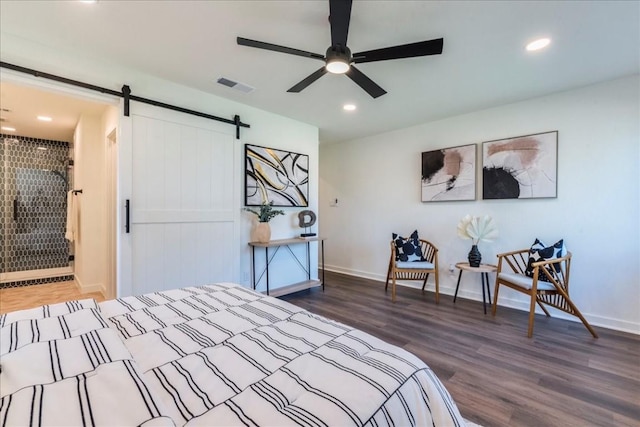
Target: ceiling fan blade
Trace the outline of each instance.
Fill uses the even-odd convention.
[[[237,44],[240,45],[257,48],[273,51],[316,59],[324,61],[325,57],[322,55],[318,54],[297,49],[291,48],[269,43],[248,39],[240,37],[237,37]]]
[[[319,69],[295,85],[288,90],[287,92],[297,93],[301,91],[317,80],[328,72],[324,66]]]
[[[346,73],[346,75],[363,89],[371,96],[374,98],[381,96],[387,93],[386,91],[379,86],[364,74],[352,65]]]
[[[353,54],[353,61],[356,63],[362,63],[395,59],[407,58],[431,55],[441,54],[443,49],[443,38],[431,40],[384,48],[361,52]]]
[[[347,47],[347,41],[350,19],[352,4],[352,0],[330,0],[330,14],[329,18],[331,29],[331,34],[332,46],[339,45],[343,47]]]

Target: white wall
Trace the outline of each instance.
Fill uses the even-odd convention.
[[[242,138],[244,143],[275,148],[309,155],[309,208],[277,208],[285,211],[285,216],[276,216],[270,222],[272,240],[294,237],[305,231],[298,227],[298,214],[301,210],[308,209],[318,212],[319,167],[318,128],[283,117],[267,113],[253,114],[248,110],[241,115],[243,120],[251,124],[251,130],[242,130]],[[275,253],[270,266],[270,290],[290,284],[306,280],[306,274],[298,265],[286,249],[281,247],[276,254],[274,249],[270,249],[270,254]],[[255,215],[245,211],[242,214],[241,242],[250,242],[250,233],[255,220]],[[251,259],[251,251],[247,245],[242,255],[242,276],[239,281],[248,284],[250,279]],[[311,278],[318,278],[318,245],[314,243],[311,246]],[[306,251],[304,243],[289,247],[304,265],[306,258]],[[264,267],[264,249],[256,249],[256,271],[259,277]],[[241,169],[242,205],[244,202],[244,162]],[[267,289],[264,276],[257,289]],[[245,156],[243,149],[241,157]]]
[[[385,281],[391,232],[409,233],[415,229],[438,246],[441,272],[441,292],[453,294],[457,277],[448,273],[449,264],[466,260],[471,242],[457,237],[455,228],[463,215],[492,215],[499,229],[500,237],[492,243],[481,243],[479,247],[485,262],[495,263],[495,253],[529,247],[536,237],[551,245],[562,237],[572,254],[571,296],[590,323],[640,334],[640,212],[639,208],[640,192],[640,80],[638,75],[579,89],[503,106],[348,142],[320,146],[320,203],[321,233],[328,238],[326,252],[328,269]],[[506,200],[482,200],[480,183],[481,157],[478,161],[478,201],[420,203],[421,152],[552,130],[559,130],[558,167],[558,197],[554,199]],[[460,296],[481,300],[479,277],[463,274]],[[507,289],[501,290],[499,304],[527,309],[525,296]],[[337,197],[338,207],[329,206]]]
[[[310,171],[309,209],[317,211],[318,203],[318,128],[313,126],[177,84],[134,70],[125,68],[93,58],[78,57],[72,52],[58,50],[4,33],[0,50],[3,61],[119,91],[124,83],[129,85],[135,95],[230,119],[236,114],[240,115],[242,121],[251,125],[250,129],[242,128],[240,144],[246,143],[293,151],[309,155]],[[250,284],[251,254],[248,245],[252,219],[251,214],[242,210],[243,192],[236,207],[241,226],[240,232],[243,250],[236,281],[246,285]],[[302,280],[296,263],[289,258],[282,258],[279,253],[274,262],[270,278],[272,287],[285,285],[294,280]],[[294,219],[302,208],[285,208],[286,217],[280,216],[271,221],[272,239],[289,238],[301,233]],[[235,166],[239,184],[244,185],[244,163],[242,157]],[[317,248],[312,244],[311,265],[312,277],[317,277]],[[294,252],[300,257],[304,256],[303,245],[296,245]],[[119,158],[119,169],[127,168],[127,161]],[[120,143],[123,130],[120,118],[118,133]],[[122,237],[122,220],[118,231]],[[120,240],[121,249],[127,243]]]
[[[78,213],[78,231],[74,242],[75,248],[74,274],[82,292],[104,291],[104,280],[106,272],[105,243],[104,227],[105,219],[104,152],[104,147],[102,143],[102,125],[100,116],[82,115],[74,133],[74,188],[84,190],[81,194],[74,195]]]
[[[104,221],[102,225],[102,232],[104,239],[104,247],[102,254],[105,259],[105,275],[103,280],[104,286],[102,292],[105,298],[113,298],[117,296],[116,269],[115,261],[116,257],[116,241],[117,230],[115,225],[117,210],[113,207],[111,198],[117,197],[117,147],[111,147],[112,142],[109,137],[115,137],[117,145],[117,134],[120,112],[118,108],[114,106],[108,106],[105,110],[101,117],[101,140],[97,142],[103,147],[104,153],[103,157],[104,171],[105,178],[103,182],[104,192]],[[114,169],[116,176],[112,176]],[[115,134],[111,134],[116,130]]]

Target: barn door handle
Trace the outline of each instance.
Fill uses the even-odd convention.
[[[125,205],[125,231],[126,233],[130,233],[130,200],[126,198]]]
[[[18,219],[18,202],[17,198],[13,200],[13,217],[14,221],[17,221]]]

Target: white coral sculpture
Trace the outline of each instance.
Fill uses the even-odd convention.
[[[462,218],[457,227],[458,236],[464,239],[469,239],[473,241],[473,244],[477,244],[481,241],[490,242],[498,237],[498,232],[494,222],[490,216],[486,215],[482,217],[472,217],[471,215],[467,215]]]

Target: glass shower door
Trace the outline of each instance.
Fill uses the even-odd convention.
[[[4,274],[3,281],[14,272],[40,271],[69,266],[69,244],[64,236],[66,224],[66,197],[68,185],[67,173],[68,143],[27,138],[5,138],[3,141],[2,184],[2,230],[3,252],[0,272]]]

